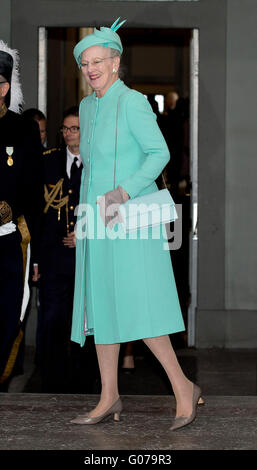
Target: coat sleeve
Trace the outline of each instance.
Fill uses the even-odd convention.
[[[170,159],[170,155],[168,147],[156,121],[156,116],[153,112],[148,100],[140,93],[133,90],[129,95],[126,104],[126,113],[129,130],[137,141],[145,155],[145,159],[140,168],[132,175],[128,178],[120,182],[120,186],[133,198],[140,194],[143,190],[154,182],[160,174]]]

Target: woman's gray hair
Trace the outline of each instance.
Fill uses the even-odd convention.
[[[120,51],[116,49],[110,48],[110,56],[113,57],[121,57],[121,55]]]
[[[110,48],[110,56],[114,58],[115,57],[119,57],[120,59],[120,64],[118,74],[120,79],[121,78],[124,76],[124,70],[123,66],[121,62],[121,55],[120,51],[116,49]]]

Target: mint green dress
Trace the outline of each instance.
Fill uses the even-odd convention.
[[[99,213],[98,197],[113,189],[117,101],[120,95],[118,120],[116,177],[115,186],[121,185],[131,198],[156,191],[157,187],[155,180],[170,159],[168,148],[156,122],[156,116],[146,98],[140,93],[127,87],[119,78],[107,91],[101,99],[94,93],[83,99],[80,105],[80,127],[81,131],[80,152],[84,166],[82,174],[77,230],[75,288],[71,339],[83,346],[87,335],[94,335],[95,344],[108,344],[125,342],[179,332],[185,329],[172,268],[169,251],[164,249],[165,237],[154,238],[154,229],[146,229],[148,237],[125,235],[119,222],[111,229],[105,227]]]

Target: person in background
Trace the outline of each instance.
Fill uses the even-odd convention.
[[[64,393],[68,390],[69,382],[69,372],[70,336],[75,270],[75,255],[74,230],[76,221],[75,210],[79,200],[79,194],[82,166],[79,150],[80,136],[79,116],[78,107],[74,106],[65,112],[61,128],[61,132],[63,139],[63,145],[59,148],[48,149],[43,152],[44,178],[44,189],[45,207],[42,215],[40,249],[38,264],[40,280],[39,293],[40,306],[38,339],[39,343],[39,359],[42,381],[42,391],[52,393]]]
[[[179,249],[170,251],[178,293],[184,319],[186,321],[187,312],[190,299],[189,274],[189,245],[190,223],[190,166],[189,143],[189,100],[185,98],[180,97],[176,91],[170,91],[165,97],[165,108],[164,112],[160,117],[160,126],[171,154],[171,158],[163,172],[167,186],[175,202],[182,205],[182,243]],[[174,337],[174,343],[183,347],[186,343],[186,333],[182,332]],[[158,184],[162,184],[161,177]],[[173,230],[171,225],[171,231]]]
[[[130,341],[132,342],[125,343],[124,346],[122,362],[121,371],[126,374],[131,374],[135,372],[135,360],[134,353],[135,355],[134,348],[134,342]]]
[[[28,297],[26,274],[30,259],[32,263],[37,257],[37,242],[39,234],[39,216],[42,209],[42,197],[43,187],[41,179],[42,172],[41,163],[41,144],[38,126],[35,122],[25,120],[20,114],[23,98],[22,92],[19,80],[19,56],[17,51],[8,47],[4,42],[0,40],[0,389],[7,392],[10,380],[15,371],[17,355],[23,336],[23,331],[20,324],[21,317],[26,308]],[[28,254],[28,244],[31,250],[31,255]]]
[[[35,120],[38,124],[40,132],[40,135],[42,147],[43,152],[45,149],[47,140],[46,117],[43,112],[42,113],[39,109],[33,108],[29,108],[22,113],[23,117],[27,119],[31,119]]]
[[[177,92],[171,90],[165,97],[165,109],[159,120],[160,126],[170,152],[171,158],[165,168],[164,171],[166,183],[170,190],[172,196],[176,202],[180,202],[177,199],[178,191],[178,187],[180,180],[180,171],[182,163],[183,137],[183,117],[182,106],[179,104],[183,101],[179,96]]]
[[[22,115],[24,119],[36,121],[39,127],[41,142],[41,147],[42,155],[46,148],[47,137],[46,126],[46,117],[43,112],[36,108],[30,108],[23,111]],[[39,300],[38,287],[39,283],[35,284],[34,279],[37,281],[40,277],[38,270],[38,265],[35,263],[33,267],[34,273],[31,280],[31,286],[35,288],[36,286],[35,295],[35,301],[38,313],[38,325],[37,330],[41,329],[40,328],[40,324],[39,320],[40,316],[39,309],[40,311],[40,304]],[[35,363],[38,364],[38,350],[39,346],[38,331],[37,331]],[[28,306],[28,312],[31,308],[31,302],[32,298],[31,297]],[[24,352],[23,351],[23,355],[19,354],[21,363],[23,361]],[[24,350],[25,345],[23,340],[22,346]],[[26,320],[28,320],[28,315],[26,315]],[[25,322],[24,327],[26,327],[26,321]]]

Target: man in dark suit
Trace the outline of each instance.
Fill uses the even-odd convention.
[[[42,147],[42,151],[46,151],[47,132],[47,128],[46,117],[42,111],[36,108],[29,108],[24,111],[22,115],[24,117],[27,119],[33,119],[38,123]]]
[[[1,391],[7,391],[16,358],[16,354],[22,335],[18,334],[20,327],[19,322],[22,312],[27,307],[24,303],[24,279],[27,250],[22,251],[22,239],[31,237],[31,258],[32,264],[37,255],[37,248],[38,222],[42,193],[41,174],[41,145],[38,125],[32,120],[26,121],[19,115],[22,98],[22,93],[18,78],[18,55],[17,51],[10,49],[4,42],[0,40],[0,387]],[[15,342],[17,348],[13,348]]]
[[[79,202],[79,198],[82,164],[79,152],[80,133],[78,108],[74,107],[65,112],[61,129],[64,145],[60,148],[47,150],[43,153],[44,167],[44,188],[45,206],[43,214],[39,264],[40,280],[40,314],[39,351],[42,381],[42,391],[53,393],[64,393],[68,390],[69,382],[70,336],[72,313],[75,270],[75,234],[74,230],[76,222],[75,209]]]

